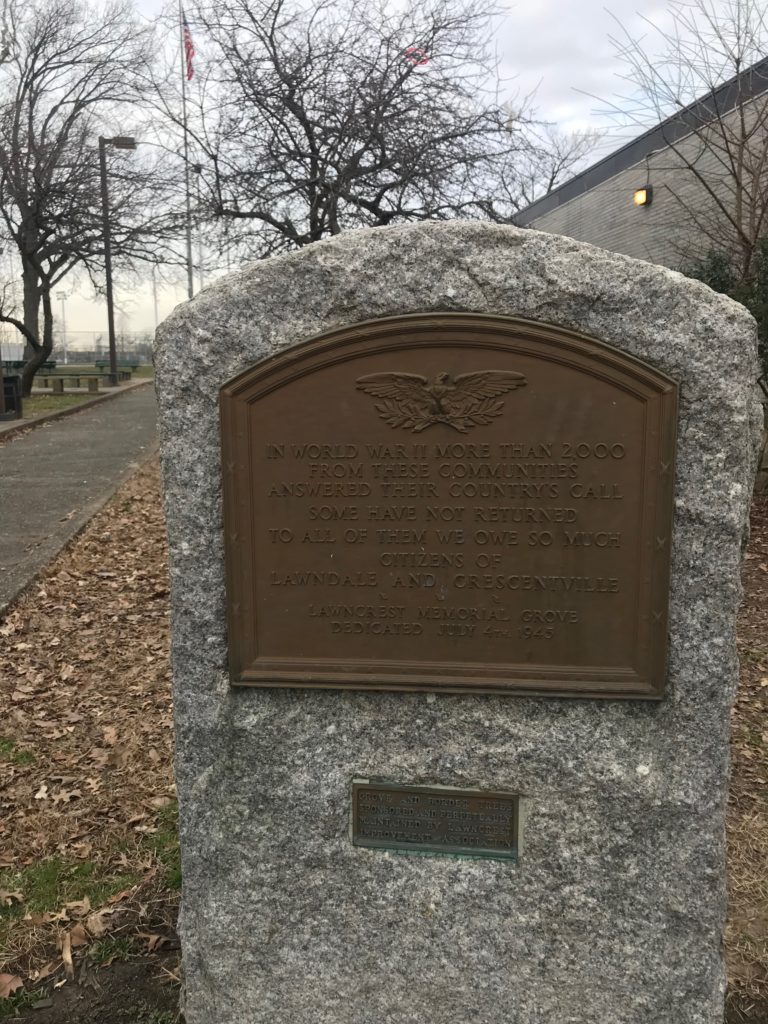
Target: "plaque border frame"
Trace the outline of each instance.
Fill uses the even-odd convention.
[[[411,313],[365,321],[321,333],[250,366],[220,387],[220,415],[229,669],[232,685],[261,687],[424,692],[660,700],[665,695],[668,636],[668,615],[678,403],[678,385],[672,378],[629,353],[576,331],[509,315],[450,313]],[[643,486],[643,543],[638,578],[642,578],[647,611],[638,615],[638,649],[644,641],[648,654],[648,670],[644,677],[630,670],[526,664],[524,673],[512,665],[382,659],[315,658],[259,658],[253,593],[247,583],[257,572],[250,528],[252,486],[248,416],[249,404],[291,381],[335,363],[402,348],[467,347],[466,339],[451,340],[450,332],[469,330],[488,337],[472,343],[486,350],[509,350],[504,335],[513,336],[515,350],[531,356],[550,359],[591,373],[646,399],[646,412],[655,398],[656,417],[646,416]],[[441,331],[440,338],[429,339],[426,334]]]

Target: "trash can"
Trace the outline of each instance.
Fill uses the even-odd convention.
[[[2,375],[4,404],[4,411],[0,412],[0,420],[22,419],[22,398],[21,375]]]

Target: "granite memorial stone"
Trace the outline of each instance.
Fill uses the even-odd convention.
[[[187,1024],[613,1024],[721,1024],[723,1011],[724,833],[730,708],[736,683],[735,618],[740,594],[739,571],[761,425],[754,321],[739,305],[678,274],[566,239],[508,227],[456,222],[352,232],[229,275],[174,312],[158,331],[156,366],[172,585],[173,667],[184,890],[181,919]]]

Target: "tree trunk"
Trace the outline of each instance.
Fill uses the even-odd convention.
[[[30,396],[35,374],[50,356],[53,348],[53,319],[50,295],[49,291],[41,291],[39,285],[37,289],[35,308],[35,323],[39,325],[39,308],[42,301],[43,309],[43,331],[42,344],[36,348],[28,342],[25,353],[26,363],[22,371],[22,393],[24,398]],[[25,326],[28,326],[27,311],[27,291],[25,286]],[[26,356],[28,350],[31,350],[31,357]],[[34,336],[39,339],[37,332]]]
[[[38,275],[32,266],[25,264],[23,271],[23,321],[25,326],[35,339],[39,339],[39,320],[41,297],[41,293]],[[31,359],[35,352],[33,345],[27,340],[24,353],[25,360]]]
[[[29,335],[26,339],[24,351],[25,364],[22,371],[22,395],[27,399],[30,395],[35,374],[47,359],[51,349],[46,353],[43,346],[39,345],[39,322],[42,293],[38,274],[32,266],[25,264],[23,271],[23,323]],[[33,343],[31,338],[36,339],[37,344]]]

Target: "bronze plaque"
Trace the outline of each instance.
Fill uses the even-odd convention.
[[[384,849],[516,859],[518,854],[519,799],[516,795],[441,787],[413,786],[355,780],[352,785],[352,840],[354,845]]]
[[[233,682],[252,685],[517,693],[659,698],[664,690],[677,385],[651,367],[594,340],[555,328],[508,318],[466,314],[414,315],[367,322],[317,338],[252,367],[222,388],[221,403],[230,670]]]

